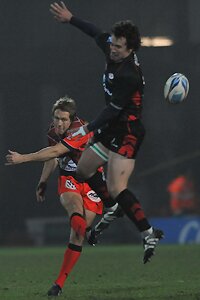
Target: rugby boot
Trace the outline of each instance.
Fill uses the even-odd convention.
[[[155,249],[158,243],[164,236],[164,234],[162,230],[153,228],[153,232],[147,236],[143,239],[144,254],[143,261],[145,265],[148,262],[150,262],[151,258],[154,254],[155,253]]]

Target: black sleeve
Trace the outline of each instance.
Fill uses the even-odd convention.
[[[96,36],[95,38],[97,46],[106,54],[106,57],[108,57],[110,52],[110,46],[111,38],[109,33],[103,32],[102,33]]]
[[[114,118],[120,113],[121,109],[111,104],[107,105],[109,106],[104,107],[106,108],[98,115],[96,119],[91,122],[87,125],[87,129],[90,131],[92,131],[96,130],[100,128],[104,125],[110,120]]]
[[[93,38],[95,38],[102,33],[102,30],[97,27],[91,23],[87,21],[86,21],[74,16],[73,15],[70,21],[70,24],[76,27],[86,34],[92,37]]]

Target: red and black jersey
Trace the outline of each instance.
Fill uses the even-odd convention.
[[[68,132],[65,132],[62,136],[58,135],[55,131],[54,123],[52,122],[50,125],[50,126],[47,133],[48,142],[49,146],[51,146],[55,145],[61,141],[64,138],[68,135]],[[84,121],[76,116],[74,120],[71,124],[69,130],[73,129],[78,128],[85,124],[85,121]]]
[[[55,128],[53,122],[50,126],[47,134],[49,146],[51,146],[55,145],[60,142],[67,147],[70,151],[62,156],[58,157],[58,160],[60,172],[61,175],[70,176],[68,175],[75,177],[76,179],[76,172],[77,164],[82,152],[87,144],[91,135],[92,134],[89,134],[79,139],[75,138],[74,138],[67,132],[61,136],[56,133]],[[72,123],[69,129],[73,129],[82,126],[85,122],[77,117],[76,118]]]
[[[98,46],[102,49],[105,54],[107,63],[105,71],[103,75],[103,85],[105,96],[106,104],[111,103],[122,111],[120,113],[117,117],[118,121],[124,121],[133,120],[137,119],[141,117],[142,106],[142,102],[144,90],[144,79],[135,53],[132,53],[126,58],[121,62],[117,63],[112,61],[110,58],[110,46],[111,38],[110,34],[106,33],[102,33],[96,37],[96,41]]]

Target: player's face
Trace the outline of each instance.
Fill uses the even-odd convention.
[[[56,109],[54,113],[53,119],[54,121],[55,130],[57,134],[61,135],[65,133],[69,128],[71,124],[70,115],[70,113],[65,111],[61,111],[60,109]]]
[[[111,36],[110,51],[110,58],[115,62],[119,62],[121,61],[129,55],[133,50],[134,49],[128,49],[127,47],[126,38],[124,37],[117,38],[113,35]]]

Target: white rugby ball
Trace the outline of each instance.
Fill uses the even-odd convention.
[[[185,75],[184,75],[180,73],[174,73],[173,75],[169,77],[165,84],[164,89],[164,96],[166,100],[170,103],[175,104],[181,103],[184,99],[185,100],[188,94],[189,90],[189,82]]]

